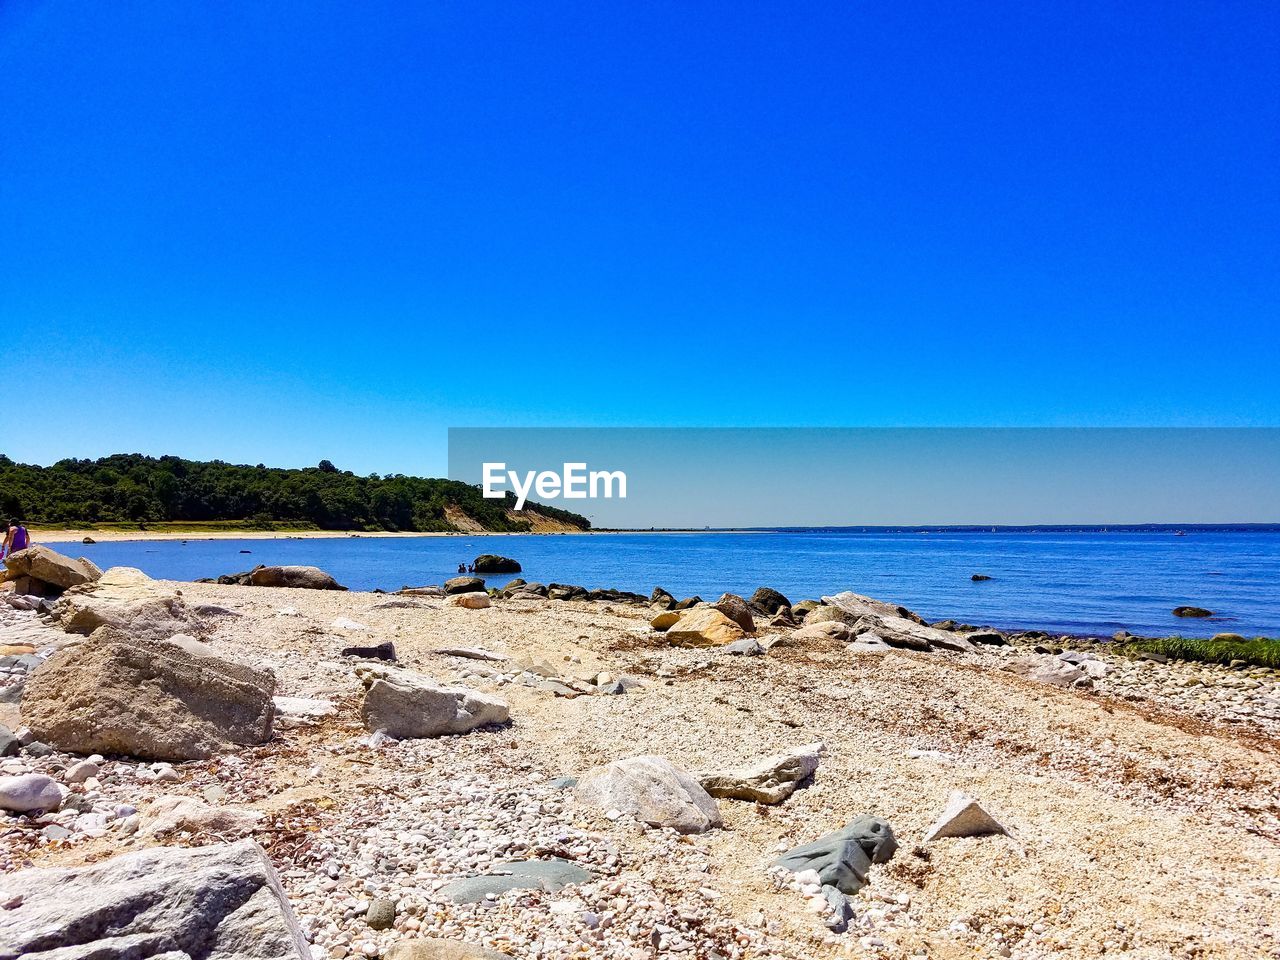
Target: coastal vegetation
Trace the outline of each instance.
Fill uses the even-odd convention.
[[[1171,659],[1195,662],[1230,664],[1237,662],[1249,665],[1280,668],[1280,639],[1260,637],[1249,639],[1233,634],[1220,634],[1208,639],[1177,636],[1157,638],[1145,638],[1132,641],[1128,646],[1138,652],[1156,654]]]
[[[47,467],[18,463],[0,453],[0,513],[42,526],[152,526],[170,529],[192,528],[440,532],[479,527],[492,532],[523,532],[532,528],[531,522],[514,512],[515,496],[508,492],[504,499],[485,499],[478,487],[454,480],[393,475],[357,475],[323,460],[315,467],[292,469],[189,460],[172,456],[153,457],[136,454],[118,454],[94,460],[66,459]],[[586,518],[565,510],[529,503],[529,509],[567,528],[584,530],[591,526]]]

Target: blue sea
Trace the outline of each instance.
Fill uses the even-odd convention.
[[[459,535],[446,537],[247,540],[129,541],[77,546],[100,566],[132,565],[157,578],[190,580],[248,569],[257,564],[309,564],[323,568],[354,590],[386,589],[442,582],[480,553],[497,553],[520,560],[526,580],[623,589],[647,594],[657,584],[679,597],[696,594],[712,599],[727,591],[748,595],[759,585],[773,586],[794,601],[849,590],[906,605],[931,620],[947,618],[1005,629],[1036,629],[1105,637],[1122,628],[1138,634],[1204,636],[1226,631],[1280,637],[1280,528],[1235,530],[1139,531],[839,529],[788,531],[508,536]],[[1216,612],[1211,620],[1180,619],[1170,613],[1178,605],[1196,605]],[[511,576],[489,576],[490,585],[503,585]],[[989,575],[990,581],[972,582],[974,573]]]

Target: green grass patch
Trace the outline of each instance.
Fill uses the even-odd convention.
[[[1209,639],[1189,638],[1178,636],[1137,640],[1127,645],[1130,650],[1160,654],[1172,659],[1188,661],[1226,664],[1239,660],[1251,665],[1280,668],[1280,639],[1262,638],[1247,639],[1243,637],[1220,635]]]

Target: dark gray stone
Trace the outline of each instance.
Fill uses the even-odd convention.
[[[870,867],[874,863],[886,863],[898,848],[888,821],[869,815],[863,815],[856,818],[841,830],[826,835],[813,842],[792,849],[777,859],[775,864],[794,872],[810,869],[817,871],[821,883],[846,894],[854,894],[865,884]]]
[[[366,922],[372,929],[383,930],[391,928],[394,924],[396,913],[395,902],[388,899],[377,898],[371,902],[366,912]]]
[[[490,874],[462,879],[446,885],[438,893],[457,903],[480,903],[491,894],[496,896],[509,890],[524,889],[540,889],[554,893],[571,884],[588,882],[592,877],[588,871],[568,861],[554,859],[543,861],[514,861],[497,865]]]
[[[721,649],[726,653],[731,655],[750,656],[758,656],[763,654],[764,650],[759,641],[752,637],[748,637],[726,645]]]
[[[350,646],[343,649],[340,655],[368,659],[374,659],[389,662],[393,662],[397,660],[394,644],[390,641],[385,641],[376,645],[370,646]]]
[[[791,607],[790,601],[778,591],[767,587],[760,587],[751,596],[750,603],[761,608],[770,615],[776,614],[781,607]]]

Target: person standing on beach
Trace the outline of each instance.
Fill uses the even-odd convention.
[[[7,557],[29,546],[30,540],[28,532],[17,519],[10,519],[3,545],[3,549],[0,549],[0,557]]]

